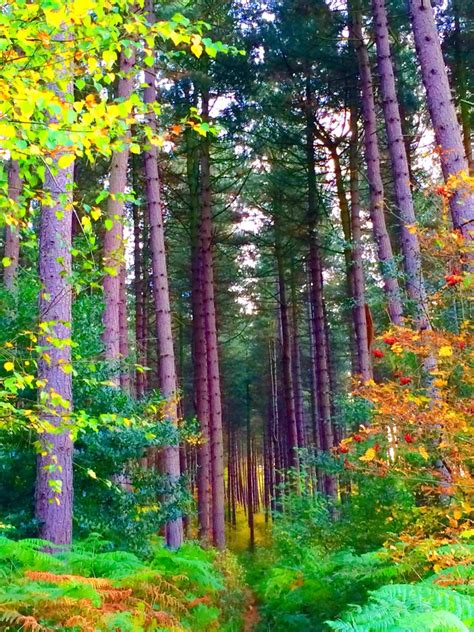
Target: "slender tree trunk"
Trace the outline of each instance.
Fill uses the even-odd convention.
[[[250,541],[250,548],[253,549],[255,544],[254,517],[254,503],[255,499],[253,479],[252,454],[251,420],[250,409],[250,386],[247,381],[246,388],[246,435],[247,457],[247,491],[248,521]]]
[[[380,157],[377,136],[377,126],[371,69],[367,49],[365,45],[362,33],[361,18],[359,8],[359,0],[352,0],[350,3],[353,23],[349,26],[357,55],[362,93],[362,106],[364,121],[364,132],[365,154],[370,195],[370,213],[385,292],[387,299],[389,317],[394,324],[401,325],[403,320],[403,310],[397,276],[397,272],[384,215],[384,190],[381,172]]]
[[[144,340],[145,336],[144,325],[144,293],[143,270],[143,258],[142,239],[140,225],[140,214],[138,205],[133,205],[134,243],[134,283],[135,305],[135,335],[136,355],[137,365],[144,366],[146,362],[146,358],[144,354]],[[136,397],[140,399],[144,395],[145,389],[144,371],[137,369],[135,375],[135,389]]]
[[[212,523],[213,540],[216,547],[222,549],[225,545],[224,469],[223,448],[223,427],[217,329],[215,307],[212,226],[212,206],[210,178],[210,159],[209,142],[207,138],[202,144],[201,159],[201,213],[200,236],[202,255],[203,306],[205,317],[205,332],[207,347],[207,358],[210,422],[211,450]],[[206,91],[202,96],[202,111],[204,120],[208,120],[209,114],[209,95]]]
[[[158,166],[157,146],[151,145],[144,154],[146,195],[149,218],[151,255],[152,259],[153,291],[156,319],[156,332],[159,357],[158,362],[159,382],[161,394],[166,400],[166,419],[173,427],[177,428],[178,415],[177,384],[168,280],[164,230]],[[180,457],[178,439],[164,449],[162,463],[164,472],[168,476],[172,487],[178,483],[180,476]],[[179,517],[166,524],[166,541],[168,546],[174,549],[179,547],[183,540],[183,519]],[[145,82],[144,101],[151,106],[156,102],[156,76],[154,68],[145,67]],[[150,108],[146,116],[147,125],[155,132],[156,128],[155,112]],[[153,24],[155,20],[151,0],[147,0],[146,7],[148,21]]]
[[[460,21],[459,6],[458,0],[452,0],[452,8],[454,20],[454,74],[456,81],[456,87],[458,98],[464,148],[467,161],[471,172],[474,170],[474,164],[472,150],[471,125],[470,122],[471,104],[468,103],[467,94],[466,57],[463,34]]]
[[[39,301],[39,323],[51,323],[45,333],[39,339],[39,344],[42,349],[38,363],[39,397],[41,408],[41,421],[56,427],[60,431],[39,435],[43,451],[38,455],[35,503],[35,514],[38,521],[40,537],[56,544],[69,545],[72,539],[73,475],[72,463],[73,447],[69,426],[72,411],[71,332],[71,312],[72,290],[70,284],[73,199],[73,164],[63,169],[58,168],[58,163],[63,153],[58,151],[53,160],[54,175],[48,167],[45,174],[44,190],[48,197],[48,203],[42,207],[39,237],[39,275],[41,286]],[[63,104],[71,104],[73,99],[72,67],[59,67],[56,75],[63,86],[60,90],[57,83],[54,89],[58,98]],[[70,39],[68,33],[61,32],[54,39]],[[51,118],[50,123],[55,124],[58,120]]]
[[[447,71],[443,58],[433,10],[430,0],[408,0],[416,49],[427,97],[427,103],[434,130],[436,141],[440,149],[441,166],[446,181],[452,176],[457,176],[462,172],[468,173],[469,167],[467,160],[448,79]],[[474,220],[474,195],[462,187],[458,187],[449,201],[452,220],[455,229],[460,231],[466,241],[472,239]]]
[[[410,184],[410,175],[401,122],[390,46],[388,21],[385,5],[385,0],[372,0],[372,8],[374,20],[377,52],[377,60],[384,115],[393,180],[396,206],[401,219],[401,245],[406,275],[406,283],[408,295],[413,304],[415,322],[418,328],[425,329],[429,327],[427,299],[422,269],[421,254],[418,236],[416,232],[416,219],[412,194]]]
[[[126,270],[125,264],[123,264],[120,269],[119,303],[119,348],[121,365],[120,378],[120,385],[127,393],[130,389],[130,376],[127,362],[129,354],[128,331],[127,306]]]
[[[194,405],[202,436],[203,442],[198,449],[198,469],[197,476],[199,537],[205,543],[212,542],[210,475],[210,428],[209,395],[207,365],[206,326],[203,299],[203,273],[202,250],[200,242],[199,211],[200,202],[199,197],[199,164],[197,143],[189,130],[187,138],[187,176],[190,193],[191,228],[192,304],[193,323],[192,332],[194,392]]]
[[[281,324],[281,344],[282,360],[283,382],[288,444],[288,467],[298,467],[298,462],[296,449],[298,446],[298,437],[295,405],[293,377],[291,359],[291,342],[287,295],[282,253],[281,246],[280,230],[278,226],[278,219],[275,214],[275,252],[277,263],[279,294],[279,305]]]
[[[296,424],[298,445],[301,448],[305,447],[306,440],[305,433],[305,425],[302,383],[301,368],[300,341],[298,325],[297,276],[295,268],[295,263],[292,258],[291,267],[291,350],[292,355],[291,360],[293,379]]]
[[[127,131],[124,140],[124,148],[120,151],[115,151],[112,156],[109,183],[109,196],[107,202],[107,219],[112,222],[110,229],[105,232],[103,248],[103,258],[105,273],[103,284],[105,305],[103,318],[104,326],[103,340],[105,347],[105,359],[116,364],[120,357],[120,272],[124,259],[123,232],[124,197],[127,181],[127,173],[129,154],[130,131]],[[123,100],[129,99],[132,93],[134,84],[133,70],[135,62],[135,53],[133,48],[128,58],[123,50],[120,54],[120,77],[118,82],[117,97]]]
[[[358,370],[363,382],[373,378],[368,338],[368,331],[366,313],[364,274],[362,260],[359,181],[358,180],[358,138],[357,109],[352,103],[350,116],[351,135],[349,153],[351,213],[351,219],[353,276],[354,319],[358,361]]]
[[[350,211],[345,189],[340,157],[335,143],[329,143],[328,146],[334,165],[337,195],[338,199],[345,244],[344,247],[344,255],[346,278],[346,291],[349,302],[353,304],[354,296],[353,266],[352,251],[352,236]],[[357,368],[358,362],[355,335],[354,311],[351,307],[347,312],[347,325],[350,344],[352,375],[354,375],[358,372]]]
[[[19,226],[18,222],[16,225],[8,224],[5,231],[5,240],[4,257],[9,259],[9,265],[4,268],[4,275],[3,277],[5,286],[10,290],[14,289],[16,283],[19,261],[20,245]],[[19,163],[13,159],[10,163],[8,173],[8,196],[14,205],[18,204],[22,189],[22,182],[19,175]]]
[[[318,414],[321,431],[321,449],[328,451],[334,446],[334,440],[331,411],[331,381],[330,377],[324,302],[321,254],[316,239],[316,234],[318,222],[318,207],[316,177],[316,166],[314,150],[315,138],[313,106],[313,99],[309,80],[306,85],[306,138],[308,217],[309,262],[308,260],[309,276],[311,281],[309,295],[311,303],[313,320],[314,349],[318,398]],[[333,476],[328,474],[325,478],[325,491],[331,497],[335,497],[337,493],[337,479]]]

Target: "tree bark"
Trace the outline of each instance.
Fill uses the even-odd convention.
[[[461,23],[458,0],[452,0],[452,9],[454,21],[454,75],[456,82],[456,89],[458,97],[460,116],[465,154],[471,173],[474,169],[474,164],[472,152],[472,143],[470,117],[471,105],[468,103],[466,71],[467,73],[465,45]]]
[[[221,550],[225,547],[225,507],[224,478],[223,437],[222,410],[218,345],[214,290],[213,245],[212,232],[212,205],[210,175],[210,159],[209,142],[207,138],[202,144],[200,161],[201,169],[201,214],[200,233],[202,270],[203,304],[205,319],[205,335],[207,346],[207,372],[209,399],[211,451],[212,525],[214,545]],[[204,121],[209,119],[209,94],[205,91],[202,96],[202,113]]]
[[[119,349],[121,365],[120,378],[120,386],[128,393],[130,389],[130,376],[127,362],[129,354],[128,331],[127,308],[126,270],[125,263],[120,267],[119,304]]]
[[[377,126],[371,69],[367,50],[363,39],[360,13],[358,0],[353,0],[349,4],[351,8],[352,21],[350,25],[350,30],[358,60],[362,97],[362,106],[364,122],[364,132],[365,154],[370,195],[370,213],[384,287],[387,300],[388,313],[391,321],[397,325],[401,325],[403,320],[403,311],[395,263],[384,215],[384,190],[381,172],[380,157],[377,136]]]
[[[291,358],[292,354],[286,285],[281,244],[280,228],[278,222],[278,209],[274,216],[275,230],[275,253],[277,265],[279,296],[279,308],[281,324],[281,345],[282,363],[286,426],[286,435],[288,440],[287,451],[288,467],[298,467],[297,451],[298,441],[295,401],[294,395],[295,393],[293,378]]]
[[[178,413],[178,397],[169,290],[163,218],[157,150],[156,145],[151,145],[144,153],[145,175],[145,185],[149,220],[152,269],[153,292],[156,320],[156,330],[158,353],[158,371],[160,391],[166,402],[165,418],[177,431]],[[162,463],[163,471],[168,476],[172,489],[180,480],[180,457],[178,437],[175,441],[163,450]],[[173,549],[179,548],[183,540],[183,526],[182,517],[181,516],[165,524],[166,544]],[[154,68],[147,66],[144,71],[145,81],[144,102],[152,107],[156,100],[156,76]],[[154,110],[150,107],[146,115],[146,122],[153,132],[157,130]],[[145,8],[149,23],[155,23],[152,0],[147,0]]]
[[[144,312],[145,310],[144,301],[143,258],[142,239],[140,223],[140,214],[138,205],[133,205],[134,243],[134,283],[135,305],[135,334],[136,360],[138,365],[143,366],[146,364],[146,357],[144,353],[145,348],[144,341],[145,336],[144,325]],[[138,399],[143,397],[145,390],[145,374],[143,370],[137,369],[135,373],[135,394]]]
[[[103,282],[105,307],[103,316],[104,328],[103,339],[105,347],[105,359],[112,363],[117,363],[120,358],[120,318],[119,314],[120,294],[120,270],[124,260],[123,229],[124,197],[127,181],[127,173],[129,154],[130,131],[128,130],[123,140],[124,144],[122,151],[115,151],[112,156],[109,183],[109,196],[107,202],[106,219],[112,222],[110,229],[105,231],[103,247],[103,259],[105,270],[105,274]],[[133,48],[130,57],[126,56],[125,51],[120,52],[120,77],[118,82],[117,97],[122,100],[128,100],[132,94],[134,83],[133,69],[135,64],[135,53]]]
[[[17,277],[19,262],[20,245],[19,222],[16,225],[8,224],[5,231],[5,240],[4,257],[8,258],[10,262],[8,266],[4,268],[4,274],[3,278],[6,288],[12,291],[15,286]],[[13,159],[10,163],[8,171],[8,196],[14,205],[18,204],[22,189],[22,182],[19,173],[19,163]]]
[[[462,172],[468,173],[469,167],[457,118],[435,21],[434,12],[430,0],[409,0],[410,13],[416,49],[426,93],[429,113],[433,125],[436,141],[440,149],[441,165],[445,181],[452,176],[457,176]],[[460,232],[466,241],[472,239],[474,220],[474,194],[459,186],[449,200],[451,216],[454,228]]]
[[[429,327],[428,309],[425,285],[422,268],[420,245],[416,231],[416,219],[412,194],[410,184],[410,175],[400,116],[389,38],[388,20],[385,5],[385,0],[372,0],[372,7],[375,29],[378,69],[383,108],[394,187],[395,202],[401,221],[401,246],[406,276],[406,284],[408,295],[413,304],[415,325],[419,328],[424,329]]]
[[[203,273],[202,250],[200,241],[199,210],[200,205],[199,192],[199,162],[197,141],[190,136],[195,132],[187,131],[187,174],[190,196],[191,226],[192,308],[193,319],[192,332],[193,355],[194,405],[201,432],[203,442],[198,449],[198,469],[197,476],[198,498],[198,518],[199,538],[206,544],[212,542],[211,515],[210,464],[210,420],[207,363],[206,327],[203,300]]]
[[[354,308],[353,306],[358,362],[358,370],[363,382],[373,378],[368,337],[368,332],[366,315],[364,274],[362,261],[361,240],[360,205],[360,200],[358,176],[358,138],[357,109],[352,103],[350,116],[351,135],[349,153],[351,216],[352,252],[353,265],[352,270]]]
[[[39,275],[41,286],[39,301],[39,323],[46,323],[46,331],[39,339],[39,344],[42,349],[38,363],[39,399],[41,410],[41,420],[61,429],[56,433],[44,433],[39,437],[43,450],[38,456],[35,501],[35,514],[39,524],[39,536],[56,544],[69,545],[72,539],[73,481],[73,445],[69,427],[72,410],[71,315],[72,289],[70,285],[73,200],[73,164],[63,169],[58,168],[58,162],[64,153],[59,151],[53,160],[54,175],[48,167],[45,174],[44,190],[47,195],[47,201],[41,209],[39,238]],[[73,100],[73,86],[70,67],[60,67],[56,73],[64,88],[53,87],[62,104],[71,104]],[[54,39],[65,39],[65,32],[57,34]],[[49,123],[56,124],[58,120],[51,118]]]
[[[318,207],[316,177],[316,166],[314,149],[315,139],[313,104],[313,98],[308,81],[306,87],[306,137],[307,205],[309,253],[308,264],[310,283],[309,299],[311,303],[311,307],[318,402],[318,415],[321,432],[321,449],[328,451],[333,447],[334,443],[331,409],[331,387],[325,317],[321,254],[316,235],[318,223]],[[325,477],[324,488],[329,497],[335,497],[337,493],[337,479],[331,475]]]

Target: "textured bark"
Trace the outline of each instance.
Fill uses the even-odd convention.
[[[358,371],[363,381],[367,381],[373,377],[369,345],[365,301],[365,288],[361,246],[360,200],[358,176],[358,139],[357,108],[352,104],[350,116],[351,135],[349,153],[351,216],[352,250],[352,261],[353,297],[354,305],[353,309],[358,361]]]
[[[192,303],[193,325],[192,332],[193,354],[194,405],[202,436],[204,442],[198,447],[198,473],[197,471],[199,537],[204,543],[212,542],[212,535],[210,515],[211,504],[210,481],[210,429],[209,396],[207,366],[206,326],[203,301],[202,256],[199,234],[199,164],[197,146],[195,141],[188,132],[187,171],[188,185],[190,190],[192,269]]]
[[[144,340],[145,336],[144,325],[144,313],[145,309],[144,300],[143,260],[142,241],[140,222],[140,210],[137,205],[133,205],[134,245],[134,284],[135,306],[135,336],[136,356],[137,364],[143,366],[146,364],[146,357],[144,353]],[[135,393],[137,398],[143,397],[145,390],[145,373],[141,370],[137,370],[135,374]]]
[[[418,328],[425,329],[429,327],[427,298],[422,268],[420,245],[416,231],[416,219],[410,183],[409,167],[403,135],[390,46],[388,21],[385,5],[385,0],[372,0],[372,7],[375,29],[378,69],[383,108],[393,180],[395,201],[401,224],[400,228],[401,246],[406,276],[406,284],[408,295],[413,304],[415,322]]]
[[[318,415],[321,437],[321,450],[330,450],[334,444],[331,410],[331,389],[325,315],[321,255],[316,236],[318,223],[318,207],[314,148],[315,140],[313,105],[313,100],[308,82],[306,92],[306,150],[308,222],[308,231],[309,251],[308,264],[310,283],[309,299],[311,304],[314,350],[318,399]],[[337,493],[337,479],[333,476],[326,476],[324,484],[326,493],[331,497],[335,497]]]
[[[351,247],[352,240],[351,219],[349,205],[346,195],[340,157],[335,143],[326,141],[329,150],[333,161],[335,174],[336,187],[345,244],[344,247],[344,255],[346,279],[346,291],[348,300],[352,303],[354,299],[352,245]],[[358,370],[358,361],[355,336],[354,311],[351,309],[347,311],[347,326],[349,337],[351,360],[352,375],[356,374]]]
[[[145,174],[145,184],[150,233],[150,245],[152,264],[153,293],[156,319],[156,330],[158,353],[158,371],[160,391],[166,402],[166,420],[176,428],[178,419],[177,384],[170,303],[164,229],[157,150],[153,145],[144,152]],[[177,437],[175,442],[164,449],[162,457],[162,467],[172,486],[178,483],[180,476],[180,455]],[[183,542],[183,519],[179,517],[165,524],[166,544],[176,550]],[[145,103],[152,105],[156,100],[156,75],[153,67],[146,67],[144,99]],[[151,107],[146,116],[146,123],[154,132],[156,129],[155,115]],[[146,1],[147,18],[150,23],[154,23],[153,6],[151,0]]]
[[[209,397],[211,449],[212,524],[213,540],[216,547],[222,549],[225,545],[224,469],[222,411],[217,328],[215,307],[212,226],[212,204],[210,182],[210,161],[209,142],[206,138],[202,145],[200,161],[201,169],[201,215],[200,232],[202,271],[203,305],[205,320],[205,332],[207,347],[207,370]],[[205,92],[202,97],[202,112],[204,120],[208,120],[209,110],[209,95]]]
[[[467,88],[467,79],[466,54],[462,29],[461,24],[458,0],[452,0],[452,9],[454,21],[454,75],[456,83],[456,89],[459,103],[459,107],[465,155],[471,172],[474,170],[474,164],[472,152],[472,145],[470,115],[471,106],[468,101]]]
[[[304,447],[306,442],[305,433],[305,425],[302,384],[300,346],[300,340],[298,328],[297,280],[294,259],[291,263],[291,359],[294,405],[295,403],[295,416],[297,435],[297,444],[300,448]]]
[[[247,513],[250,541],[250,548],[254,548],[255,542],[254,513],[255,493],[256,489],[254,482],[254,469],[252,461],[252,451],[251,423],[250,405],[251,407],[250,396],[250,386],[247,381],[246,390],[246,439],[247,475]]]
[[[128,392],[130,389],[130,376],[128,370],[127,362],[129,354],[128,331],[127,308],[126,270],[124,263],[120,268],[119,303],[119,347],[120,359],[122,364],[120,374],[120,384],[121,388]]]
[[[129,154],[129,146],[130,132],[128,131],[123,139],[124,147],[121,151],[115,151],[112,156],[109,183],[109,196],[107,202],[107,218],[113,222],[111,228],[105,232],[103,247],[103,260],[106,271],[103,282],[105,306],[103,318],[104,326],[103,340],[105,347],[105,357],[107,361],[116,362],[120,359],[120,325],[119,321],[120,285],[120,271],[124,258],[123,235],[124,195],[127,182],[127,173]],[[135,54],[133,48],[130,57],[126,57],[123,50],[120,55],[120,77],[118,82],[117,97],[126,101],[132,94],[134,83],[133,69],[135,62]]]
[[[72,409],[72,374],[70,370],[71,358],[71,310],[72,290],[70,285],[73,200],[73,164],[64,169],[58,169],[54,175],[46,168],[44,190],[51,200],[41,208],[39,239],[39,275],[41,286],[39,301],[39,318],[41,323],[52,323],[45,334],[40,337],[38,342],[42,349],[38,364],[38,378],[43,385],[39,388],[39,398],[42,409],[41,420],[62,429],[56,433],[39,435],[45,454],[38,455],[35,503],[35,514],[39,524],[39,536],[56,544],[70,545],[72,538],[73,474],[72,465],[73,445],[68,426]],[[69,78],[70,67],[58,69],[58,77],[65,85],[64,89],[53,88],[62,103],[71,103],[73,99],[73,85]],[[61,481],[61,491],[57,494],[51,486],[51,481]],[[53,163],[56,168],[62,154],[58,151]],[[51,399],[56,395],[61,397],[60,405]],[[55,37],[64,39],[64,32]],[[54,124],[57,120],[51,119],[49,123]]]
[[[362,97],[362,106],[364,122],[364,133],[365,155],[370,196],[370,213],[386,297],[389,317],[394,324],[401,325],[403,318],[403,311],[395,263],[384,214],[384,190],[381,172],[380,156],[377,138],[377,126],[371,69],[367,50],[363,39],[360,12],[358,8],[358,0],[354,0],[349,4],[352,8],[352,21],[350,29],[358,60]]]
[[[9,290],[13,290],[16,282],[19,262],[20,245],[19,226],[7,225],[5,232],[5,240],[4,257],[10,258],[10,264],[4,270],[4,284]],[[22,188],[22,182],[19,175],[19,162],[11,160],[8,172],[8,197],[14,204],[18,203]]]
[[[283,387],[283,393],[285,405],[286,436],[288,441],[287,448],[287,453],[288,467],[297,467],[298,463],[297,454],[295,450],[298,446],[298,440],[296,416],[292,367],[291,359],[292,354],[288,303],[287,296],[283,260],[281,249],[281,240],[277,214],[275,214],[275,252],[277,263],[278,282],[279,292],[279,307],[281,326],[281,352]]]
[[[467,160],[448,79],[447,71],[443,58],[433,10],[430,0],[408,0],[416,49],[427,97],[427,103],[434,130],[436,141],[440,149],[441,166],[445,180],[462,172],[468,172],[469,166]],[[449,202],[453,226],[458,229],[466,240],[472,239],[474,219],[474,194],[460,188],[454,193]]]

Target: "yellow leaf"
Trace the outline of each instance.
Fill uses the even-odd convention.
[[[428,460],[429,456],[424,446],[420,446],[418,449],[419,454],[426,460]]]
[[[95,208],[93,209],[92,209],[90,214],[92,218],[96,221],[101,217],[102,213],[102,212],[99,208]]]
[[[95,471],[89,468],[87,471],[88,476],[94,479],[97,479],[97,475],[96,475]]]
[[[14,369],[14,363],[10,361],[8,361],[4,363],[4,369],[7,371],[13,371]]]
[[[9,257],[6,256],[2,258],[2,264],[4,267],[8,267],[11,265],[12,261]]]
[[[411,234],[416,234],[417,230],[417,227],[414,225],[406,225],[406,227],[407,231]]]
[[[61,156],[58,160],[58,166],[60,169],[64,169],[70,166],[73,162],[75,158],[74,154],[68,154]]]
[[[90,232],[91,228],[91,221],[89,217],[87,216],[83,216],[81,219],[81,223],[85,232]]]
[[[202,55],[203,49],[203,47],[201,43],[201,39],[199,35],[194,35],[191,39],[192,43],[191,47],[190,47],[193,54],[198,58]]]
[[[364,455],[359,458],[359,460],[367,462],[373,461],[376,455],[376,452],[374,448],[368,448]]]
[[[442,346],[439,350],[439,356],[442,357],[448,357],[452,356],[453,352],[452,347],[450,346]]]
[[[455,509],[453,513],[454,518],[457,520],[461,519],[463,512],[459,509]]]

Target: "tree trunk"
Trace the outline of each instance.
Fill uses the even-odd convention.
[[[192,332],[193,355],[194,405],[202,436],[203,442],[198,448],[198,469],[197,476],[198,498],[198,516],[199,538],[206,544],[212,541],[210,478],[210,439],[209,394],[207,368],[207,358],[206,327],[203,300],[203,272],[202,251],[199,232],[199,170],[198,147],[195,139],[191,135],[195,132],[187,131],[187,174],[190,196],[191,224],[192,308],[193,319]]]
[[[301,370],[300,340],[298,326],[297,277],[294,260],[292,257],[291,266],[291,355],[291,364],[292,368],[295,410],[296,427],[297,431],[297,444],[299,448],[305,447],[306,440],[305,433],[305,424],[302,383]]]
[[[335,143],[328,142],[328,146],[334,165],[337,195],[340,209],[341,223],[343,230],[345,244],[344,247],[344,255],[346,278],[346,291],[348,300],[351,304],[354,299],[353,263],[352,254],[352,235],[350,211],[345,189],[340,157]],[[358,372],[358,362],[355,335],[354,312],[352,308],[347,310],[347,327],[349,336],[351,359],[352,376]]]
[[[310,283],[309,299],[311,303],[314,350],[318,399],[318,415],[321,432],[321,449],[328,451],[333,447],[334,443],[331,410],[331,389],[324,303],[321,252],[316,240],[316,233],[318,222],[318,206],[316,180],[316,167],[314,149],[315,138],[313,104],[313,100],[309,80],[306,85],[306,137],[308,224],[309,258],[308,264]],[[337,493],[337,482],[334,476],[330,475],[325,477],[325,491],[331,497],[335,497]]]
[[[201,153],[201,217],[200,232],[202,269],[203,307],[205,318],[205,337],[207,345],[207,373],[209,397],[211,452],[212,524],[213,540],[216,547],[220,549],[225,548],[225,519],[223,439],[222,410],[217,329],[215,307],[212,226],[212,204],[210,182],[210,161],[209,142],[207,138],[202,144]],[[209,95],[206,91],[202,96],[202,113],[204,121],[209,119]]]
[[[145,336],[144,325],[144,313],[145,309],[144,302],[143,255],[142,238],[140,224],[140,211],[138,206],[134,204],[133,209],[134,239],[134,283],[135,305],[135,333],[136,361],[138,365],[143,366],[146,364],[146,357],[144,353],[144,340]],[[145,374],[143,370],[137,369],[135,375],[135,394],[138,399],[143,397],[145,390]]]
[[[156,330],[158,353],[158,369],[160,392],[166,400],[166,419],[176,430],[178,419],[177,385],[169,291],[163,220],[157,150],[155,145],[151,145],[144,153],[146,194],[149,219],[153,290],[156,319]],[[162,464],[164,473],[168,476],[172,487],[178,484],[180,476],[180,457],[178,439],[163,450]],[[183,542],[183,518],[179,517],[167,523],[165,532],[167,545],[176,550]],[[154,68],[145,67],[145,82],[144,101],[151,106],[156,102],[156,76]],[[146,116],[147,125],[155,132],[156,128],[155,113],[150,106]],[[155,20],[151,0],[147,0],[146,7],[148,21],[153,24]]]
[[[352,270],[354,307],[353,308],[358,360],[358,371],[363,381],[367,381],[373,377],[368,338],[368,332],[366,315],[365,294],[364,274],[362,261],[361,240],[360,205],[358,174],[358,137],[357,110],[354,103],[351,107],[350,117],[351,135],[349,153],[351,213],[352,255],[353,266]]]
[[[362,106],[364,122],[364,132],[365,154],[370,195],[370,213],[384,287],[387,300],[389,317],[394,324],[401,325],[403,320],[403,310],[397,276],[397,272],[384,215],[384,190],[381,172],[380,157],[377,136],[377,126],[371,69],[367,50],[363,39],[360,13],[358,0],[354,0],[349,4],[353,7],[350,30],[357,56],[359,68],[362,96]]]
[[[279,295],[279,307],[281,323],[281,343],[282,363],[286,426],[286,434],[288,441],[287,449],[288,467],[298,467],[298,461],[297,457],[298,437],[296,416],[292,367],[291,358],[292,354],[287,295],[282,252],[281,251],[281,245],[280,230],[278,224],[278,209],[274,219],[275,225],[275,252],[277,264]]]
[[[126,277],[126,268],[124,263],[120,268],[119,305],[119,348],[121,365],[120,378],[120,387],[128,393],[130,389],[130,376],[128,366],[129,347],[128,340],[127,300]]]
[[[467,89],[466,64],[466,54],[462,29],[460,21],[459,6],[458,0],[452,0],[452,9],[454,21],[454,75],[456,82],[456,89],[458,97],[460,116],[463,138],[463,143],[466,157],[471,173],[474,169],[474,164],[472,152],[471,126],[470,121],[471,105],[468,101]]]
[[[468,173],[469,168],[453,101],[435,22],[434,12],[430,0],[409,0],[410,13],[416,49],[427,97],[427,103],[434,130],[436,141],[440,149],[441,167],[446,181],[452,176],[457,176],[462,172]],[[449,204],[454,228],[460,231],[466,241],[471,239],[474,219],[474,195],[459,186],[450,199]]]
[[[372,0],[372,6],[375,28],[378,70],[380,81],[380,86],[392,173],[396,207],[401,219],[401,247],[405,266],[407,291],[414,310],[414,320],[418,328],[425,329],[429,327],[428,310],[427,300],[422,268],[420,245],[416,231],[416,219],[411,189],[409,168],[402,128],[390,47],[388,21],[385,5],[385,0]]]
[[[8,266],[4,268],[4,283],[7,289],[13,290],[16,283],[19,261],[20,246],[19,223],[15,225],[7,224],[5,232],[5,240],[4,257],[9,259],[10,262]],[[18,204],[22,189],[22,182],[19,175],[19,165],[17,161],[11,160],[8,172],[8,196],[14,205]]]
[[[250,544],[250,548],[253,549],[255,544],[254,517],[254,503],[255,499],[254,488],[252,460],[252,448],[251,431],[250,398],[250,386],[247,381],[246,388],[246,435],[247,457],[247,494],[248,520]]]
[[[39,236],[39,275],[41,286],[39,301],[39,323],[50,323],[38,342],[42,349],[38,363],[39,397],[41,408],[41,421],[62,429],[56,433],[45,433],[39,436],[43,451],[38,455],[35,503],[35,514],[39,524],[39,536],[56,544],[70,545],[72,538],[73,476],[72,462],[73,446],[69,427],[72,410],[71,323],[72,289],[70,285],[73,200],[73,164],[63,169],[57,167],[63,152],[57,152],[53,161],[54,175],[48,167],[45,174],[44,189],[51,201],[42,207]],[[70,107],[73,100],[73,84],[70,78],[71,68],[59,67],[56,73],[63,88],[54,87],[59,100]],[[65,39],[65,33],[59,33],[54,39]],[[54,124],[58,121],[51,118],[49,123]]]
[[[103,284],[105,305],[103,318],[104,326],[103,340],[105,347],[105,359],[112,363],[117,363],[120,357],[120,318],[119,314],[120,296],[120,270],[124,261],[123,231],[124,197],[127,181],[127,174],[129,151],[130,131],[127,131],[123,140],[124,144],[122,151],[115,151],[112,156],[109,183],[109,196],[107,202],[107,209],[106,218],[112,222],[111,227],[105,233],[103,247],[103,258],[105,273]],[[120,53],[120,77],[118,82],[117,97],[123,100],[129,99],[133,90],[134,81],[133,70],[135,62],[135,53],[133,48],[130,57],[125,57],[125,50]]]

